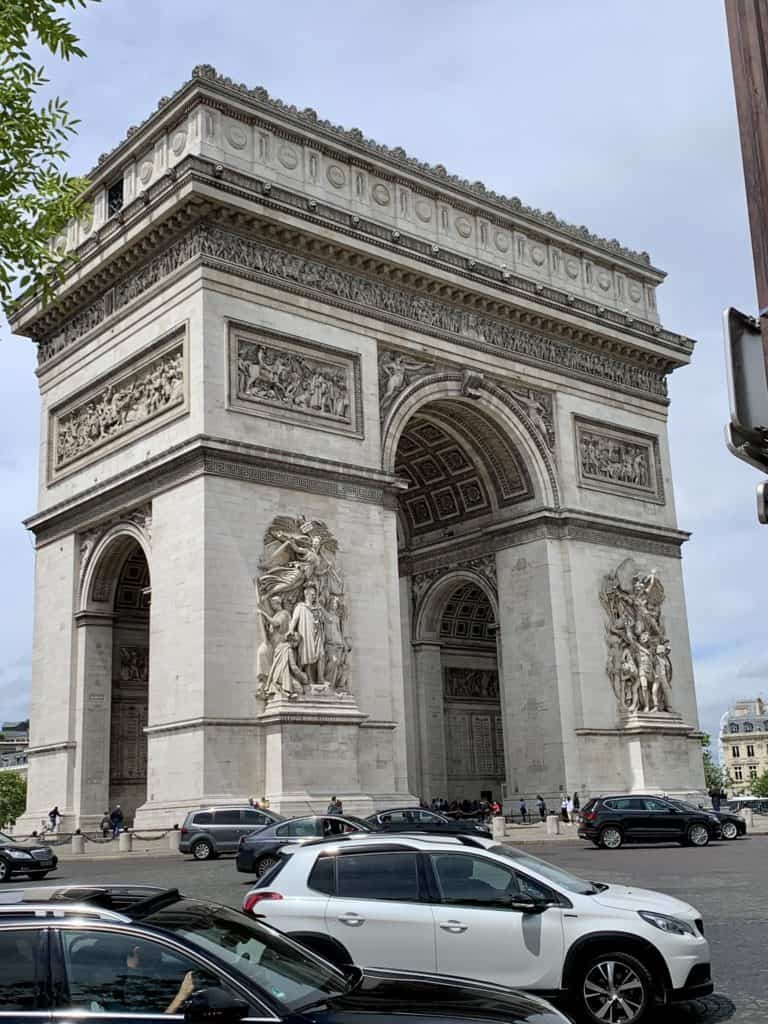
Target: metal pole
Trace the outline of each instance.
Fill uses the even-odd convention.
[[[763,350],[768,374],[768,5],[765,0],[724,0],[729,39],[753,253]]]

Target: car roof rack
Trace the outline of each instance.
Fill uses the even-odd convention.
[[[73,918],[92,918],[100,921],[129,924],[131,919],[122,913],[92,904],[80,903],[21,902],[13,904],[0,904],[0,925],[9,920],[52,919]]]

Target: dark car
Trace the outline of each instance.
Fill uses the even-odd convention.
[[[180,831],[179,851],[183,854],[190,854],[197,860],[213,859],[224,853],[236,853],[241,838],[258,828],[285,820],[282,816],[266,809],[247,806],[230,806],[210,807],[189,812]]]
[[[451,819],[440,813],[416,807],[386,809],[379,811],[365,819],[366,823],[378,831],[428,832],[440,835],[470,834],[491,835],[491,830],[487,825],[475,819]]]
[[[416,1024],[420,1021],[452,1023],[483,1020],[521,1024],[564,1024],[566,1018],[543,1001],[505,988],[437,976],[428,977],[393,971],[370,971],[351,966],[341,970],[275,930],[235,910],[204,900],[189,899],[172,890],[147,895],[120,886],[113,904],[110,886],[56,890],[45,899],[39,888],[20,893],[16,904],[0,904],[0,1014],[16,1022],[93,1018],[105,1024],[166,1019],[231,1022],[249,1019],[288,1024]]]
[[[720,823],[713,813],[697,809],[686,810],[659,796],[633,794],[603,796],[590,799],[581,811],[578,836],[606,849],[617,849],[625,843],[637,843],[676,842],[682,845],[705,847],[711,840],[720,838]]]
[[[747,834],[746,822],[737,814],[727,811],[710,809],[697,807],[689,802],[670,798],[665,798],[670,803],[684,810],[691,811],[702,810],[706,813],[714,815],[720,823],[721,835],[723,839],[732,840]]]
[[[15,842],[12,838],[0,832],[0,882],[8,881],[13,875],[25,875],[34,879],[41,879],[57,867],[58,859],[49,846],[41,845],[26,845]]]
[[[301,844],[320,838],[326,838],[353,832],[369,832],[374,830],[365,821],[349,816],[320,815],[296,818],[282,821],[262,828],[242,838],[237,851],[236,865],[239,872],[254,874],[259,878],[277,863],[279,850],[286,845]]]

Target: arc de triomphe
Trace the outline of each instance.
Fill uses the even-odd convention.
[[[381,145],[202,68],[97,166],[92,175],[93,212],[54,242],[78,255],[55,302],[45,307],[30,297],[13,317],[13,329],[38,343],[41,425],[39,511],[26,523],[36,536],[36,594],[28,826],[58,802],[68,825],[89,827],[116,801],[143,826],[176,822],[189,806],[265,794],[281,812],[303,812],[337,793],[351,812],[422,797],[544,796],[618,788],[693,791],[704,784],[688,634],[666,430],[668,373],[688,363],[694,344],[660,326],[654,294],[664,275],[638,254]]]

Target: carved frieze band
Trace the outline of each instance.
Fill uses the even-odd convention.
[[[387,319],[408,320],[427,332],[458,337],[463,343],[557,368],[561,372],[660,397],[667,396],[664,372],[631,363],[606,352],[591,350],[530,331],[519,325],[440,302],[430,297],[332,267],[317,260],[269,246],[264,243],[212,225],[200,224],[129,278],[74,317],[61,331],[39,343],[39,356],[42,364],[70,345],[120,307],[187,262],[199,256],[224,262],[243,271],[250,271],[281,282],[289,289],[322,293],[328,301],[382,316]]]
[[[231,323],[229,343],[230,387],[230,407],[238,411],[297,423],[316,428],[362,436],[362,406],[359,355],[273,332]]]
[[[445,666],[443,670],[443,694],[445,699],[451,701],[486,701],[498,703],[499,699],[499,683],[498,672],[494,669],[474,669],[452,666]]]
[[[574,427],[579,483],[582,487],[641,498],[658,503],[665,502],[657,436],[627,430],[608,424],[575,417]]]
[[[151,502],[114,516],[79,534],[79,589],[81,590],[92,555],[102,538],[112,529],[121,524],[135,526],[140,530],[148,542],[151,543],[152,533],[152,513]],[[112,579],[105,576],[94,580],[92,595],[94,600],[101,601],[107,598]]]
[[[186,411],[185,364],[185,333],[183,328],[145,352],[139,354],[73,397],[51,410],[49,432],[49,476],[54,478],[133,439],[136,434],[156,427],[158,418]]]
[[[414,608],[417,609],[423,598],[434,582],[449,572],[461,571],[471,572],[484,578],[495,593],[497,586],[496,556],[492,553],[458,562],[452,562],[433,568],[413,574],[411,582],[413,595]]]

